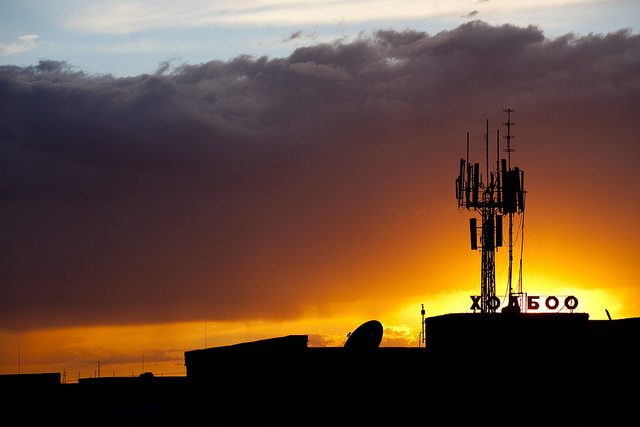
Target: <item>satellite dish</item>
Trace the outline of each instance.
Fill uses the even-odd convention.
[[[379,347],[383,334],[383,328],[381,323],[376,320],[371,320],[359,326],[353,333],[349,334],[348,338],[344,346],[345,348],[356,349],[374,349]]]

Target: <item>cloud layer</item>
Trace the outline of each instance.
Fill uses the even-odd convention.
[[[8,56],[32,50],[36,48],[38,44],[36,40],[39,36],[31,34],[29,35],[24,35],[19,37],[19,43],[3,44],[0,43],[0,56]]]
[[[387,22],[427,20],[454,20],[460,17],[471,17],[481,14],[485,18],[509,15],[513,18],[559,14],[577,14],[586,7],[590,10],[609,4],[600,0],[565,0],[561,2],[554,0],[522,1],[516,3],[504,0],[464,2],[434,0],[426,1],[408,0],[392,3],[380,0],[332,0],[328,2],[272,0],[222,1],[212,2],[200,0],[160,1],[136,0],[104,0],[90,3],[80,2],[72,6],[72,11],[61,18],[65,27],[75,30],[112,34],[126,34],[162,28],[193,28],[209,26],[243,26],[247,27],[282,26],[296,27],[361,22]]]
[[[334,24],[349,22],[357,22],[436,18],[445,15],[459,15],[470,12],[467,5],[461,5],[456,2],[428,1],[405,1],[393,4],[383,1],[349,1],[333,0],[329,2],[268,0],[254,1],[223,1],[211,2],[199,0],[164,1],[136,1],[106,0],[88,5],[84,3],[76,5],[74,13],[64,19],[66,27],[77,30],[115,34],[124,34],[160,28],[188,28],[217,25],[230,26],[292,26]],[[501,0],[493,0],[493,9],[511,10],[514,6]],[[538,8],[556,5],[553,0],[535,3]],[[518,6],[527,8],[526,3]]]
[[[555,181],[557,192],[569,191],[580,200],[602,196],[614,212],[638,208],[638,201],[617,193],[619,183],[637,181],[640,92],[640,37],[625,31],[601,36],[546,38],[537,27],[493,26],[477,21],[434,35],[411,30],[386,30],[352,41],[300,47],[287,58],[246,57],[177,67],[161,64],[156,74],[125,78],[86,74],[58,61],[42,61],[34,67],[0,67],[0,227],[3,237],[0,243],[0,328],[37,328],[83,324],[130,324],[208,319],[295,318],[311,310],[369,299],[390,303],[411,293],[436,293],[456,284],[433,281],[451,276],[452,265],[441,262],[467,246],[448,243],[459,225],[442,222],[456,213],[452,187],[458,158],[464,154],[464,133],[477,124],[476,139],[481,142],[484,120],[490,116],[496,128],[503,120],[502,108],[517,109],[523,159],[539,181],[529,184],[542,193],[543,180]],[[598,208],[577,218],[585,228],[605,210]],[[637,251],[639,227],[632,223],[626,230]],[[619,274],[637,277],[637,267],[628,266]],[[561,199],[555,194],[540,197],[541,205]]]

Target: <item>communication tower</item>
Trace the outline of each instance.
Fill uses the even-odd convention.
[[[508,286],[509,294],[509,309],[520,310],[519,298],[522,294],[521,281],[514,292],[512,284],[513,242],[513,224],[514,214],[522,214],[524,210],[524,171],[511,165],[511,142],[515,137],[511,135],[511,127],[515,125],[511,120],[512,109],[505,109],[507,120],[504,124],[507,128],[506,142],[507,146],[504,150],[507,158],[501,158],[499,129],[497,133],[495,167],[489,162],[489,120],[486,121],[485,143],[486,147],[486,163],[485,176],[481,172],[480,163],[469,163],[469,135],[467,131],[467,157],[460,159],[460,173],[456,181],[456,194],[459,209],[466,209],[480,214],[480,227],[476,218],[470,218],[471,250],[480,248],[482,261],[481,266],[481,292],[478,307],[482,313],[494,313],[501,303],[496,296],[495,271],[495,253],[498,247],[503,247],[503,216],[508,216],[509,228],[508,236],[509,256]],[[478,243],[478,233],[480,238]]]

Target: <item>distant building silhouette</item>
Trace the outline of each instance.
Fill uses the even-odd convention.
[[[638,395],[640,343],[640,318],[590,322],[585,315],[564,314],[560,317],[520,314],[518,331],[505,322],[513,322],[512,314],[492,313],[441,316],[425,319],[426,348],[316,348],[308,346],[306,335],[295,335],[227,346],[185,352],[186,377],[155,377],[149,373],[136,377],[109,377],[82,379],[76,384],[62,384],[60,374],[0,375],[0,388],[8,397],[3,399],[3,413],[6,419],[15,414],[18,423],[31,425],[63,419],[66,425],[274,425],[408,423],[438,424],[435,420],[445,420],[445,424],[477,423],[481,419],[491,419],[493,425],[560,425],[564,426],[613,425],[635,413]]]

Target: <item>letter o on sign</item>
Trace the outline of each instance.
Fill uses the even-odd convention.
[[[574,296],[569,296],[565,298],[564,304],[568,309],[573,310],[578,307],[578,299]]]
[[[546,305],[547,309],[553,310],[557,308],[559,306],[559,302],[557,298],[554,296],[548,296],[545,302],[545,307]]]

